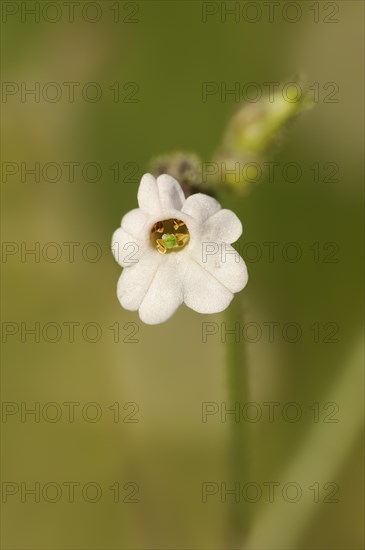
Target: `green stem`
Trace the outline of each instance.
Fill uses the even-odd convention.
[[[236,502],[234,495],[227,495],[227,501],[230,505],[228,524],[228,540],[231,548],[241,548],[249,530],[250,520],[250,504],[243,499],[241,491],[243,485],[250,480],[250,468],[249,459],[250,447],[247,426],[241,414],[231,415],[226,419],[231,428],[230,457],[230,479],[226,489],[233,488],[238,483],[238,493],[239,502]],[[234,298],[226,313],[226,330],[235,330],[236,334],[227,334],[227,341],[228,393],[227,409],[234,409],[241,412],[243,404],[248,401],[247,364],[243,342],[240,337],[243,318],[241,294]]]

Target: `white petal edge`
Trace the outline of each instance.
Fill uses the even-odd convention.
[[[206,240],[218,243],[226,243],[231,244],[238,240],[242,233],[242,223],[233,211],[226,209],[221,209],[205,221],[202,230],[203,239]]]
[[[183,279],[183,291],[184,301],[187,306],[197,312],[205,314],[210,313],[217,313],[226,309],[233,298],[234,294],[192,258],[187,261]]]
[[[145,244],[128,233],[121,227],[114,232],[112,239],[112,252],[116,261],[123,267],[127,267],[138,263],[141,259],[148,251]]]
[[[156,272],[145,296],[139,308],[139,314],[140,318],[144,323],[153,325],[161,323],[169,319],[183,302],[183,291],[179,271],[176,267],[175,257],[171,253],[170,257],[164,256]]]
[[[137,311],[146,295],[160,264],[163,259],[160,254],[150,254],[145,257],[138,263],[129,267],[124,268],[122,273],[118,281],[117,290],[117,294],[119,301],[124,308],[130,311]]]
[[[185,202],[185,196],[183,191],[180,185],[171,175],[162,174],[157,179],[158,190],[159,190],[160,201],[162,209],[172,209],[181,210]]]
[[[248,281],[248,274],[246,265],[244,261],[235,249],[230,245],[226,243],[206,242],[202,242],[200,248],[196,246],[192,254],[192,258],[194,258],[201,267],[231,292],[234,293],[241,291],[246,285]]]
[[[150,215],[159,215],[163,216],[163,211],[172,209],[180,211],[185,201],[185,196],[179,183],[171,176],[164,174],[155,179],[152,175],[147,173],[142,177],[137,195],[139,208]]]
[[[130,211],[124,215],[121,222],[121,226],[124,231],[137,239],[142,240],[143,238],[143,230],[148,220],[147,214],[140,209],[137,208]]]
[[[148,173],[143,175],[138,189],[137,198],[140,209],[150,214],[160,214],[161,210],[161,206],[160,201],[156,179],[150,174]]]
[[[205,222],[206,220],[221,209],[221,207],[218,201],[212,197],[201,193],[197,193],[192,195],[187,198],[182,208],[182,212],[186,213],[201,223]]]

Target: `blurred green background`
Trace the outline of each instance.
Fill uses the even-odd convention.
[[[72,23],[65,2],[57,2],[59,10],[41,1],[39,21],[23,10],[34,7],[34,2],[3,2],[2,79],[5,85],[2,103],[3,142],[2,151],[3,325],[2,416],[2,546],[11,549],[216,549],[237,547],[255,549],[359,549],[363,547],[363,384],[362,363],[363,91],[363,4],[357,1],[297,2],[302,14],[296,23],[286,21],[283,14],[294,17],[287,2],[281,2],[271,23],[263,2],[260,20],[250,23],[254,12],[243,11],[222,21],[222,6],[231,7],[234,2],[156,1],[79,3]],[[152,327],[141,324],[137,314],[122,310],[115,295],[120,269],[110,253],[111,236],[125,213],[136,206],[137,183],[155,155],[179,149],[193,151],[209,160],[219,144],[226,124],[237,105],[231,95],[224,102],[218,93],[202,102],[202,83],[285,82],[298,72],[305,75],[309,84],[319,83],[319,101],[288,130],[272,160],[280,164],[276,180],[263,179],[246,197],[226,196],[224,206],[232,208],[243,221],[244,233],[237,245],[254,258],[253,242],[263,255],[256,261],[247,261],[250,279],[243,296],[245,322],[263,331],[256,343],[242,336],[238,344],[221,337],[226,315],[201,316],[183,306],[168,323]],[[253,402],[263,417],[255,423],[240,417],[249,434],[251,468],[232,480],[230,439],[236,426],[233,414],[221,422],[221,408],[231,408],[226,360],[228,345],[244,346],[247,387],[239,403]],[[222,495],[221,484],[254,482],[263,492],[257,503]],[[21,163],[30,168],[51,162],[63,167],[60,177],[24,174]],[[291,161],[300,164],[304,176],[296,183],[287,182],[279,170]],[[87,101],[80,91],[92,81],[103,91],[99,101]],[[238,509],[247,535],[234,541],[231,518]],[[298,342],[288,342],[282,332],[287,323],[299,324],[302,333]],[[290,481],[303,491],[297,503],[283,497],[282,487]],[[296,263],[286,260],[282,250],[294,241],[302,256]],[[219,412],[202,421],[203,402],[216,402]],[[331,88],[324,88],[329,81],[338,84],[337,103],[323,102]],[[208,481],[220,490],[202,502],[202,486]],[[32,95],[21,96],[22,85],[30,88],[40,82],[39,102]],[[329,161],[338,165],[337,181],[325,182]],[[203,323],[213,323],[218,332],[202,342]],[[93,489],[83,495],[82,489],[92,481],[103,493],[95,503]],[[94,182],[92,166],[85,177],[82,166],[96,162],[101,171]],[[53,81],[63,90],[58,101],[48,100],[57,88],[43,88]],[[24,491],[40,483],[39,502]],[[72,504],[67,491],[67,482],[78,483]],[[268,495],[268,482],[279,484],[272,503]],[[67,82],[76,82],[74,102],[69,101]],[[39,323],[39,341],[24,332]],[[86,243],[97,243],[102,254],[96,262],[90,261],[96,249]],[[270,341],[267,323],[278,323],[274,340]],[[64,243],[77,243],[73,263]],[[67,323],[76,322],[74,342],[70,342]],[[268,401],[277,403],[273,422],[268,416]],[[69,402],[76,402],[74,423],[67,414]],[[24,408],[39,407],[40,416],[24,415]],[[64,163],[77,163],[73,182]],[[315,181],[310,166],[320,166],[320,181]],[[267,244],[277,242],[274,259],[269,257]],[[23,250],[39,246],[39,260]],[[299,408],[302,416],[296,423],[287,420]],[[116,482],[120,487],[119,502],[114,502]],[[98,339],[88,323],[95,323],[100,333]],[[138,502],[124,502],[133,491]],[[215,11],[203,23],[202,12]],[[119,101],[115,101],[116,81],[120,89]],[[334,491],[335,502],[323,502]],[[335,327],[334,343],[326,341]],[[60,248],[61,258],[49,261]]]

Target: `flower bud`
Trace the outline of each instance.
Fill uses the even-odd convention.
[[[251,154],[261,154],[267,151],[272,146],[288,123],[304,110],[313,105],[313,100],[306,89],[300,84],[293,81],[290,85],[283,86],[280,90],[276,90],[274,94],[265,96],[255,104],[244,104],[239,107],[229,123],[223,143],[223,148],[228,155],[233,157]]]
[[[150,172],[156,177],[162,174],[167,174],[179,181],[186,197],[196,192],[201,191],[202,177],[202,163],[199,157],[193,153],[176,151],[176,152],[171,153],[160,156],[152,160],[150,164]]]

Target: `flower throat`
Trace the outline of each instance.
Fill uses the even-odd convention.
[[[159,253],[164,254],[181,250],[189,243],[190,235],[187,227],[184,221],[176,219],[167,219],[155,223],[151,230],[151,242],[154,248],[156,248]]]

